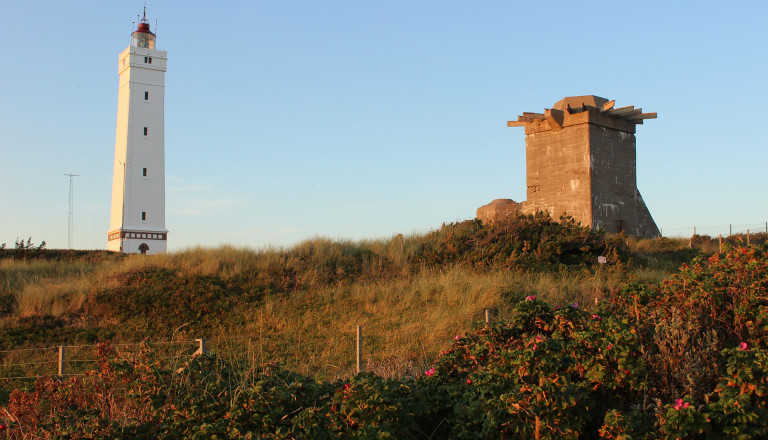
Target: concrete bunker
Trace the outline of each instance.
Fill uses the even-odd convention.
[[[657,113],[644,113],[642,109],[631,106],[614,108],[615,102],[595,95],[565,97],[541,113],[525,112],[514,121],[508,121],[508,127],[524,127],[526,138],[526,172],[527,200],[520,203],[507,199],[498,199],[477,209],[477,218],[488,221],[510,215],[531,214],[539,210],[549,212],[553,219],[567,213],[583,225],[613,233],[623,232],[635,237],[658,237],[660,233],[638,190],[636,180],[636,126],[645,120],[656,118]]]

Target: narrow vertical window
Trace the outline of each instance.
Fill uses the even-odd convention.
[[[146,212],[142,212],[141,217],[142,217],[142,221],[145,221],[146,219]]]
[[[148,57],[144,57],[144,63],[148,63]]]
[[[148,134],[148,127],[143,127],[143,132],[144,136],[147,136]]]
[[[144,92],[144,97],[145,101],[148,101],[149,99],[149,92],[147,91]]]
[[[146,177],[147,175],[147,168],[143,168],[143,177]]]

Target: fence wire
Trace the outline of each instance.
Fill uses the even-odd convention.
[[[0,380],[8,381],[36,379],[45,376],[81,376],[92,370],[95,363],[99,363],[98,352],[98,345],[67,345],[51,347],[29,348],[0,351]],[[159,360],[186,360],[198,351],[203,343],[199,340],[183,340],[179,341],[148,341],[113,344],[109,345],[118,358],[133,359],[137,358],[142,350],[151,349],[153,353],[153,358]]]
[[[734,235],[742,235],[764,233],[768,233],[768,221],[763,223],[741,224],[713,225],[699,225],[684,227],[679,227],[661,228],[660,230],[662,237],[675,238],[687,238],[696,235],[707,235],[711,237],[716,237],[720,236],[727,237]]]

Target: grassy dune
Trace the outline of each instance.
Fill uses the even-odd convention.
[[[158,256],[120,255],[101,252],[44,251],[22,256],[12,250],[0,250],[0,349],[88,343],[104,340],[123,341],[209,338],[211,348],[227,358],[263,363],[282,360],[291,370],[324,379],[351,375],[353,365],[355,325],[364,326],[366,368],[386,377],[411,374],[430,362],[452,337],[483,317],[486,308],[501,320],[513,304],[531,294],[551,304],[581,303],[587,305],[618,292],[627,281],[660,281],[693,257],[718,250],[713,240],[701,240],[690,250],[688,240],[629,240],[592,231],[568,222],[558,223],[539,215],[489,226],[474,222],[450,223],[428,234],[358,242],[313,238],[290,248],[247,249],[228,246],[213,249],[197,248]],[[596,255],[608,255],[608,265],[597,265]]]

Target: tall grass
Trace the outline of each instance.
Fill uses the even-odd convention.
[[[316,377],[331,379],[351,375],[354,365],[355,329],[357,325],[363,326],[365,369],[386,377],[406,376],[422,371],[455,336],[469,327],[471,323],[484,319],[484,309],[494,310],[493,319],[504,319],[512,304],[531,294],[554,304],[570,304],[577,302],[587,305],[616,291],[619,287],[616,280],[597,277],[585,273],[576,275],[496,271],[480,273],[461,268],[451,268],[443,271],[425,271],[413,276],[385,282],[362,282],[313,290],[302,290],[286,296],[276,295],[265,298],[264,303],[250,309],[245,324],[233,332],[224,328],[214,338],[232,352],[256,352],[259,359],[284,361],[291,370]]]

